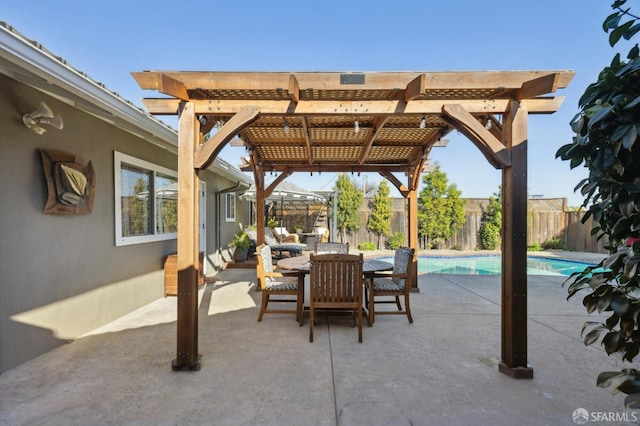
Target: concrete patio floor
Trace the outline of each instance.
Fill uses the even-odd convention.
[[[528,356],[535,373],[533,380],[515,380],[497,371],[500,352],[500,276],[456,275],[420,275],[419,292],[411,295],[414,324],[409,324],[405,316],[382,316],[371,329],[365,325],[362,345],[350,320],[338,318],[319,318],[314,343],[309,342],[308,318],[301,328],[291,315],[266,315],[262,323],[257,322],[260,292],[255,291],[255,271],[250,269],[228,269],[217,274],[218,281],[200,290],[199,329],[199,351],[202,355],[202,369],[197,372],[173,372],[170,367],[176,347],[176,299],[171,297],[159,300],[81,338],[0,375],[0,425],[454,425],[573,425],[573,411],[582,407],[591,413],[606,412],[635,421],[640,412],[624,411],[622,395],[612,395],[611,389],[594,386],[598,372],[625,368],[596,345],[585,348],[579,335],[583,322],[599,318],[587,315],[581,304],[582,295],[567,303],[563,277],[529,276]],[[605,424],[629,424],[622,421]]]

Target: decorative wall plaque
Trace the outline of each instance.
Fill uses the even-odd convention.
[[[73,155],[54,151],[41,150],[44,172],[48,189],[48,196],[44,212],[52,214],[90,214],[93,207],[95,184],[95,173],[91,162],[80,159]]]

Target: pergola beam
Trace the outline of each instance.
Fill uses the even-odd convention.
[[[373,130],[365,141],[363,145],[362,151],[358,160],[358,164],[363,165],[368,157],[369,153],[378,133],[379,129],[383,128],[385,124],[388,120],[390,116],[379,116],[374,121]]]
[[[197,151],[195,153],[195,157],[194,166],[199,170],[207,168],[213,161],[215,157],[225,144],[238,134],[240,131],[248,126],[258,118],[259,111],[256,107],[246,107],[235,115]]]
[[[450,123],[474,143],[493,166],[497,168],[503,168],[511,165],[511,154],[502,143],[494,137],[492,133],[488,130],[472,115],[461,106],[457,104],[447,104],[442,107],[443,118]]]
[[[183,83],[188,90],[284,90],[289,88],[290,76],[295,76],[301,90],[347,90],[351,89],[382,90],[409,89],[411,84],[417,79],[424,79],[424,88],[432,90],[464,89],[482,90],[500,87],[506,90],[518,90],[527,82],[551,74],[559,74],[558,88],[565,88],[576,73],[568,70],[556,70],[554,71],[479,71],[410,73],[412,72],[368,72],[364,73],[318,72],[237,72],[155,71],[135,72],[131,73],[142,89],[157,90],[152,80],[158,74],[165,74]],[[364,84],[344,83],[344,76],[360,76]],[[423,85],[419,82],[418,87]]]
[[[523,83],[522,87],[517,91],[516,98],[518,100],[537,97],[546,94],[555,93],[558,87],[560,78],[559,74],[555,73],[533,79]]]
[[[293,103],[288,100],[253,100],[249,101],[233,100],[221,100],[214,102],[207,100],[192,100],[195,106],[195,112],[199,115],[233,115],[250,105],[259,109],[262,116],[275,116],[352,115],[367,115],[374,115],[397,116],[409,114],[423,115],[428,114],[441,114],[443,106],[453,102],[438,100],[415,100],[407,102],[400,100],[370,101],[308,101],[302,100],[297,103]],[[493,100],[456,100],[455,104],[459,105],[471,114],[501,114],[507,111],[509,104],[509,99],[495,99]],[[164,98],[144,98],[142,101],[149,113],[156,115],[176,115],[179,108],[180,100]],[[529,112],[533,114],[548,114],[556,112],[562,104],[564,97],[528,99],[524,101]]]

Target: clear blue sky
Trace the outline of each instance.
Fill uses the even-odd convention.
[[[111,0],[107,2],[26,0],[4,2],[0,18],[88,75],[141,107],[140,99],[155,93],[140,90],[129,72],[147,70],[257,71],[396,71],[539,70],[572,69],[577,73],[568,89],[558,92],[567,98],[560,111],[552,115],[531,116],[529,123],[529,194],[569,198],[569,205],[578,206],[583,198],[572,189],[587,174],[585,169],[570,171],[568,163],[554,159],[557,148],[571,141],[572,135],[568,123],[577,111],[579,97],[618,50],[626,54],[629,44],[611,48],[601,27],[602,20],[610,13],[612,0],[542,0],[536,1],[478,0],[386,1],[329,1],[315,2],[273,0],[267,1],[134,1]],[[462,192],[463,197],[487,197],[498,191],[501,176],[463,135],[452,132],[448,148],[434,148],[431,157]],[[331,176],[299,176],[294,182],[311,189],[329,189]],[[236,165],[244,150],[226,147],[221,156]],[[368,175],[368,186],[382,179],[377,175]]]

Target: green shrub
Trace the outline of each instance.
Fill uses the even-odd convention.
[[[462,251],[462,246],[458,244],[457,244],[453,246],[452,245],[451,250]]]
[[[385,248],[392,250],[394,250],[400,247],[404,244],[405,238],[404,234],[401,232],[397,232],[393,234],[389,236],[389,237],[385,243]]]
[[[487,222],[481,226],[480,233],[480,238],[481,244],[483,249],[488,250],[494,250],[498,249],[501,245],[500,226],[495,224],[491,222]]]
[[[362,251],[371,251],[376,249],[375,244],[372,242],[363,242],[358,245],[358,249]]]
[[[557,237],[552,237],[542,243],[542,248],[545,250],[555,250],[564,249],[564,247],[563,243],[561,239]]]
[[[542,251],[543,249],[539,242],[534,242],[528,246],[527,249],[529,251]]]

